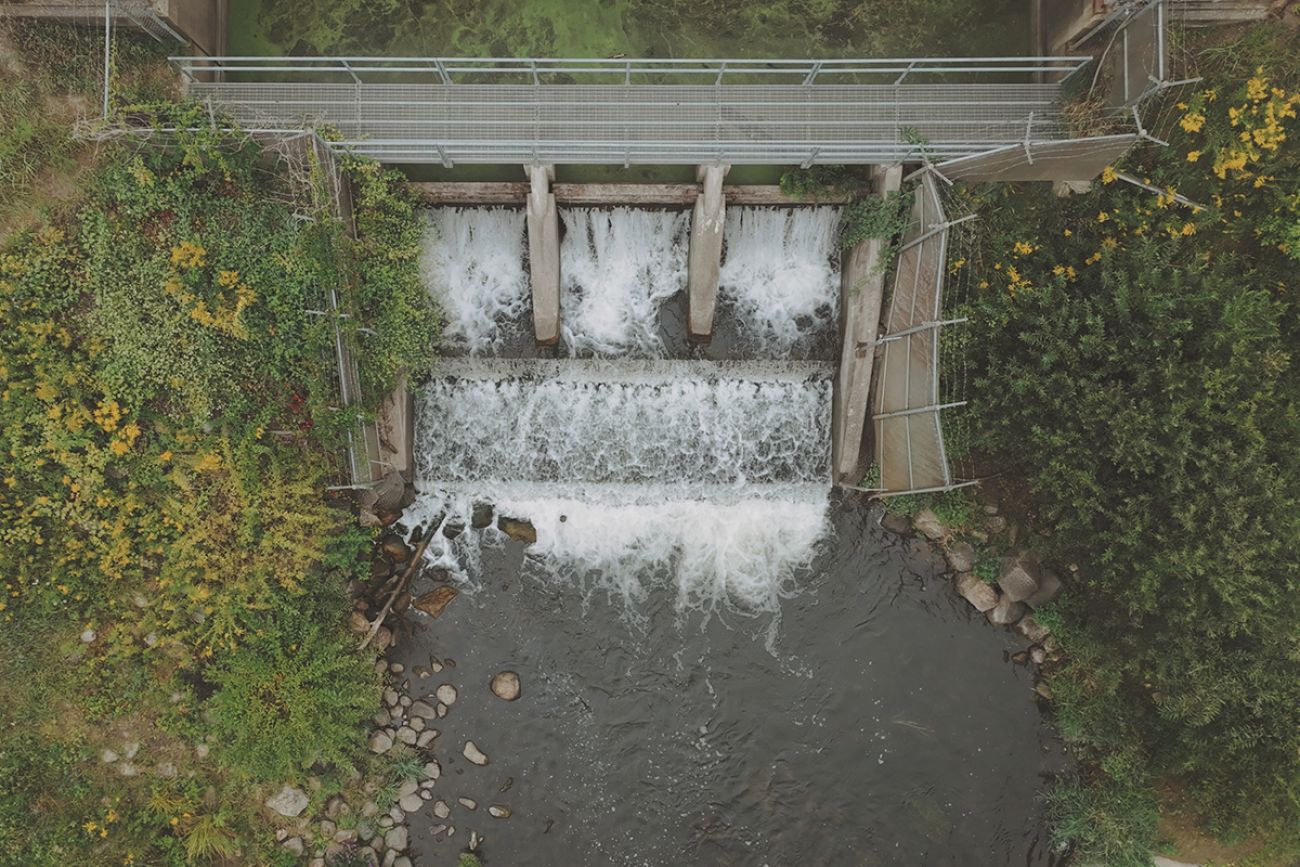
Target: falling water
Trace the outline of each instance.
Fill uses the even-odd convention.
[[[740,207],[727,209],[724,230],[725,250],[719,284],[720,316],[733,316],[743,338],[768,357],[786,357],[801,349],[818,334],[835,325],[839,285],[837,229],[841,209],[830,207],[770,208]]]
[[[477,355],[499,351],[506,336],[519,325],[529,306],[528,280],[524,268],[524,215],[521,210],[502,208],[438,208],[425,212],[427,226],[422,261],[426,284],[444,313],[444,340],[448,348]]]
[[[566,231],[561,249],[562,331],[565,343],[573,356],[607,356],[662,357],[665,348],[659,333],[659,309],[663,302],[686,287],[688,213],[683,212],[622,208],[608,210],[572,209],[561,211]]]
[[[426,496],[407,520],[412,525],[435,517],[464,528],[477,502],[494,503],[498,514],[531,520],[539,537],[530,554],[546,574],[583,580],[620,594],[630,603],[640,602],[659,579],[672,578],[679,607],[711,608],[727,600],[749,610],[774,611],[795,570],[811,560],[826,529],[830,368],[819,364],[721,364],[702,362],[448,362],[421,396],[417,488]],[[437,540],[431,556],[471,579],[477,556],[469,533]]]

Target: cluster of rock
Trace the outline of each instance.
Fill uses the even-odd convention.
[[[1044,565],[1035,553],[1017,545],[1019,538],[1018,527],[999,515],[997,504],[985,505],[982,526],[967,529],[968,536],[984,544],[996,539],[1008,548],[1000,558],[995,582],[986,581],[973,571],[976,567],[976,551],[971,542],[958,538],[930,508],[919,511],[910,520],[887,514],[882,519],[882,525],[896,533],[918,533],[942,549],[953,578],[953,589],[993,625],[1014,628],[1031,643],[1030,649],[1017,655],[1019,662],[1030,659],[1041,665],[1052,648],[1048,629],[1037,620],[1034,612],[1056,599],[1063,587],[1059,574]]]
[[[141,745],[138,740],[129,740],[121,744],[120,749],[104,748],[100,753],[100,761],[115,768],[122,777],[135,777],[143,772],[161,779],[175,779],[180,773],[175,763],[163,760],[144,766],[139,760]],[[195,756],[200,760],[206,759],[210,750],[206,743],[200,743],[195,746]]]
[[[339,794],[326,800],[322,816],[303,816],[311,800],[307,792],[287,784],[264,802],[267,808],[283,818],[297,820],[277,833],[282,846],[293,854],[310,858],[309,867],[325,867],[337,855],[347,853],[377,867],[412,867],[408,818],[426,808],[437,822],[431,829],[432,836],[454,837],[458,831],[452,817],[453,805],[468,811],[478,811],[479,803],[467,797],[447,798],[434,794],[443,770],[434,753],[440,732],[432,725],[449,714],[461,695],[455,684],[443,681],[429,695],[414,699],[402,663],[387,664],[381,659],[376,663],[388,677],[389,686],[383,692],[383,706],[374,716],[368,746],[375,755],[414,753],[423,762],[418,773],[401,781],[390,802],[379,803],[375,796],[387,781],[381,778],[360,786],[372,796],[356,810]],[[519,676],[514,671],[502,671],[493,676],[488,688],[501,700],[514,701],[523,693]],[[431,659],[429,666],[415,666],[416,682],[456,668],[454,660]],[[491,758],[472,740],[465,741],[461,754],[473,765],[486,766]],[[492,819],[509,819],[513,813],[506,804],[490,804],[485,811]],[[484,838],[476,831],[469,829],[466,850],[477,852]]]

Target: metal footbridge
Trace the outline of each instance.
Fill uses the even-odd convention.
[[[1088,64],[1089,57],[938,58],[847,60],[693,60],[299,57],[176,57],[171,60],[187,81],[190,94],[253,131],[311,127],[336,131],[335,146],[389,162],[459,164],[513,163],[654,164],[877,164],[924,157],[941,161],[1013,146],[1026,148],[1071,138],[1062,113],[1062,86]]]

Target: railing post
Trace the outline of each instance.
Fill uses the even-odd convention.
[[[361,79],[352,68],[350,62],[343,58],[341,61],[343,67],[351,76],[355,84],[360,84],[362,83]]]
[[[822,64],[821,60],[813,63],[811,68],[805,77],[803,85],[808,86],[812,85],[820,71]]]
[[[451,85],[453,82],[441,58],[434,60],[437,69],[444,85]]]

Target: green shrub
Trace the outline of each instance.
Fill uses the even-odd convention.
[[[268,782],[299,778],[315,763],[343,765],[352,760],[362,742],[365,721],[378,701],[378,687],[373,667],[354,652],[348,638],[326,624],[282,614],[254,638],[206,672],[216,689],[207,704],[220,745],[217,755],[222,763],[255,779]]]
[[[1072,849],[1076,861],[1116,867],[1150,867],[1158,817],[1154,801],[1144,781],[1126,782],[1111,780],[1098,784],[1074,779],[1057,780],[1048,798],[1048,815],[1054,842],[1059,849]]]

